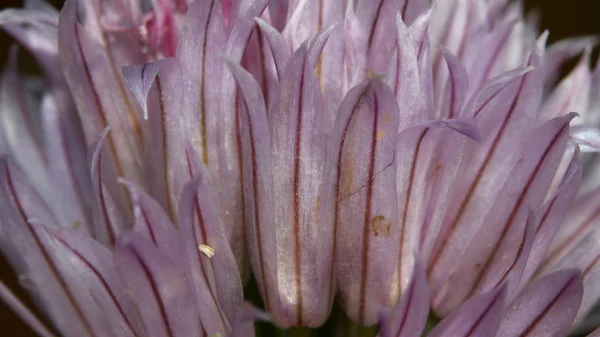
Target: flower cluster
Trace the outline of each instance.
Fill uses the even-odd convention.
[[[591,152],[600,151],[600,67],[589,69],[594,38],[569,39],[546,47],[547,31],[539,36],[534,23],[525,20],[519,5],[503,0],[357,0],[67,0],[60,13],[41,0],[29,0],[23,8],[0,11],[0,26],[37,59],[42,77],[19,75],[15,46],[0,81],[0,150],[8,154],[0,158],[0,248],[54,329],[49,329],[0,282],[0,297],[41,336],[98,337],[255,336],[254,321],[265,321],[294,335],[310,335],[341,310],[334,333],[351,336],[421,336],[429,316],[441,321],[427,332],[432,336],[565,336],[580,325],[600,298],[600,247],[598,243],[600,207],[599,161]],[[568,76],[556,83],[562,63],[582,53],[581,60]],[[260,309],[244,303],[244,292],[251,292],[256,287]]]

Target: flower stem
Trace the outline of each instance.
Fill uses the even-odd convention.
[[[354,322],[352,320],[348,320],[347,331],[347,333],[346,331],[348,337],[375,337],[377,332],[377,326],[373,326],[367,327]]]

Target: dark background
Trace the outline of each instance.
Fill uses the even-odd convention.
[[[526,8],[539,10],[541,14],[541,29],[550,29],[550,42],[555,41],[568,36],[600,34],[600,0],[525,0]],[[36,336],[5,305],[0,302],[0,335],[7,337],[31,337]],[[0,279],[14,289],[18,289],[16,277],[11,272],[7,262],[0,255]],[[0,31],[0,66],[4,65],[8,48],[12,41],[7,35]],[[0,9],[8,7],[21,7],[21,0],[0,0]],[[58,0],[49,0],[58,7],[64,1]],[[18,295],[26,299],[25,292],[17,290]],[[26,303],[31,304],[27,299]]]

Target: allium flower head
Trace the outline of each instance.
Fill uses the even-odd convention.
[[[0,297],[41,336],[136,337],[255,336],[254,322],[262,321],[255,330],[267,335],[278,329],[295,336],[321,335],[376,336],[505,336],[565,336],[576,329],[595,327],[595,320],[584,321],[600,297],[600,248],[597,227],[600,203],[597,152],[600,148],[600,67],[589,69],[594,38],[569,39],[546,47],[548,32],[539,34],[517,4],[503,0],[287,0],[67,0],[60,13],[41,0],[29,0],[23,8],[0,11],[0,25],[39,62],[41,77],[18,74],[18,47],[12,48],[0,82],[0,179],[0,248],[52,328],[48,328],[0,282]],[[567,77],[557,80],[562,62],[581,53],[581,60]]]

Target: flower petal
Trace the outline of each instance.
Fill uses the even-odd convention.
[[[99,27],[93,3],[87,2],[68,0],[62,10],[59,21],[59,47],[62,69],[78,109],[87,143],[91,144],[103,129],[110,126],[113,130],[107,141],[107,149],[110,154],[109,162],[113,165],[117,175],[145,186],[146,176],[143,154],[143,140],[140,123],[141,112],[127,88],[118,67],[120,66],[112,53],[108,51],[108,45]],[[119,203],[123,200],[116,194],[125,194],[124,190],[114,182],[107,186]],[[80,14],[83,24],[77,21],[77,10]]]
[[[274,218],[274,197],[270,156],[271,152],[270,137],[264,136],[269,134],[269,128],[266,111],[260,88],[257,83],[248,72],[232,61],[226,60],[228,66],[237,84],[240,95],[237,120],[239,129],[238,135],[240,144],[242,170],[244,202],[246,206],[245,214],[245,225],[251,263],[267,312],[278,310],[279,304],[275,296],[269,293],[277,289],[277,279],[276,230]]]
[[[279,326],[305,326],[316,327],[322,325],[326,319],[331,308],[331,286],[332,260],[327,264],[316,264],[321,232],[332,232],[332,223],[319,223],[319,214],[321,203],[321,190],[323,183],[326,141],[323,128],[323,100],[309,52],[304,44],[291,57],[282,76],[279,95],[275,98],[268,115],[270,124],[272,178],[268,176],[258,176],[259,181],[264,179],[273,184],[274,192],[273,206],[264,205],[263,208],[273,207],[277,229],[277,252],[278,294],[282,307],[282,313],[270,312],[274,322]]]
[[[440,45],[440,49],[446,61],[449,71],[449,79],[444,94],[443,100],[440,100],[439,115],[442,118],[454,118],[458,116],[462,110],[463,104],[465,102],[468,86],[468,76],[463,64],[447,49]]]
[[[395,168],[394,152],[396,133],[398,129],[398,108],[391,90],[381,80],[374,80],[360,85],[349,92],[340,108],[333,134],[333,145],[328,155],[335,160],[330,164],[330,169],[337,170],[332,183],[333,191],[329,191],[324,196],[333,202],[333,225],[336,232],[337,248],[335,252],[337,281],[342,306],[351,319],[363,325],[375,324],[377,312],[389,305],[392,282],[398,251],[398,223]],[[326,179],[325,187],[329,185]]]
[[[519,276],[512,276],[507,289],[507,298],[511,297],[525,265],[533,239],[535,224],[531,219],[527,219],[530,208],[537,210],[541,206],[565,149],[570,121],[575,115],[568,115],[548,121],[538,130],[524,140],[525,147],[519,156],[520,158],[511,173],[511,180],[507,181],[495,200],[494,205],[486,214],[481,227],[467,246],[466,250],[458,262],[460,266],[455,269],[449,285],[445,285],[443,290],[435,296],[434,306],[443,316],[472,294],[493,289],[507,277],[507,273],[514,271]]]
[[[505,288],[503,287],[483,294],[475,295],[444,319],[432,330],[428,336],[433,337],[449,336],[458,337],[483,337],[493,335],[497,329],[502,318],[501,314],[504,308]]]
[[[181,270],[163,254],[148,240],[138,233],[130,233],[120,238],[115,248],[114,259],[117,272],[127,291],[137,305],[142,320],[148,331],[158,337],[184,337],[197,334],[201,330],[198,312],[191,297],[187,281]],[[202,310],[214,310],[211,308],[202,308]]]
[[[417,336],[421,334],[425,326],[429,314],[430,298],[430,294],[428,286],[423,262],[417,257],[412,274],[412,278],[400,301],[390,313],[383,316],[380,320],[379,337],[408,337]]]
[[[496,336],[500,337],[517,336],[567,336],[581,300],[583,291],[581,272],[571,269],[554,273],[528,286],[521,295],[514,300],[507,308],[508,309],[503,319]]]
[[[225,317],[220,317],[225,327],[229,330],[229,323],[233,321],[235,315],[243,301],[242,284],[236,262],[226,237],[222,220],[220,218],[216,208],[210,198],[211,192],[205,180],[198,178],[198,172],[195,172],[195,178],[189,183],[185,187],[180,200],[180,220],[182,241],[190,263],[189,268],[192,274],[193,283],[200,283],[210,285],[211,289],[210,297],[206,297],[203,289],[196,288],[198,303],[211,302],[213,306],[223,310]],[[209,329],[211,323],[217,323],[214,317],[209,317],[215,322],[206,321],[204,316],[201,316],[208,333],[214,333]],[[210,247],[211,254],[207,255],[202,251],[202,247]],[[219,331],[223,334],[227,331]],[[187,153],[191,151],[189,147]]]
[[[109,191],[104,183],[103,150],[103,145],[111,128],[107,127],[101,134],[97,142],[90,147],[90,152],[92,156],[90,163],[93,192],[93,198],[92,209],[94,221],[94,230],[95,238],[100,242],[110,247],[114,246],[116,240],[119,235],[127,229],[127,225],[121,211],[118,207]]]
[[[522,288],[530,281],[536,270],[542,262],[556,234],[563,222],[568,211],[572,204],[581,184],[582,175],[580,162],[579,151],[576,150],[555,194],[544,206],[540,211],[538,218],[539,220],[536,226],[535,240],[524,271],[521,280],[520,288]]]

